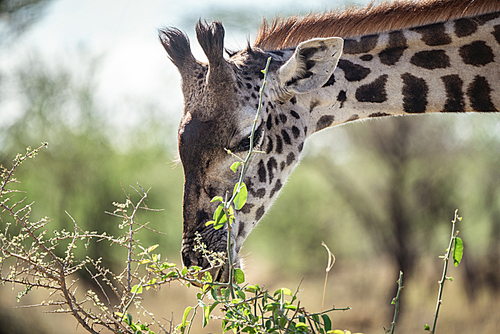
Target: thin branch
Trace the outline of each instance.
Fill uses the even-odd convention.
[[[396,323],[397,317],[399,313],[400,295],[400,293],[403,288],[402,283],[403,273],[404,272],[400,271],[399,276],[399,278],[397,282],[398,286],[398,288],[396,296],[393,300],[393,304],[395,304],[395,309],[392,323],[391,324],[391,334],[394,334]]]
[[[452,228],[450,242],[446,253],[443,259],[444,260],[443,273],[440,281],[439,282],[439,289],[436,309],[433,326],[431,332],[431,333],[435,334],[435,331],[437,323],[440,307],[442,303],[442,296],[444,288],[444,284],[447,278],[446,273],[447,275],[448,264],[449,260],[457,233],[455,231],[457,219],[458,220],[462,219],[458,215],[458,210],[455,210],[454,218],[452,221]]]

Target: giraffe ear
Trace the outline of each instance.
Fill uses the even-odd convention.
[[[280,92],[277,97],[282,100],[292,97],[294,93],[306,93],[322,87],[330,78],[337,65],[343,49],[343,38],[333,37],[331,38],[319,38],[306,41],[299,44],[291,58],[277,70],[277,87]]]

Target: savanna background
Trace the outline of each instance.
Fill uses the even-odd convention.
[[[442,262],[437,256],[444,254],[450,235],[450,222],[457,207],[464,220],[457,225],[465,246],[464,263],[448,272],[455,280],[446,284],[438,329],[440,333],[492,333],[500,330],[500,120],[498,115],[467,115],[463,114],[397,118],[355,123],[323,131],[308,141],[302,160],[277,201],[243,246],[247,281],[272,289],[300,287],[301,305],[312,311],[320,309],[327,256],[321,242],[327,243],[338,260],[329,275],[325,306],[351,306],[353,310],[331,314],[335,327],[365,333],[381,333],[390,326],[393,309],[391,305],[400,268],[405,273],[399,333],[422,333],[424,325],[433,319]],[[50,145],[33,161],[26,162],[16,174],[29,199],[35,201],[33,219],[48,216],[52,221],[47,230],[70,228],[72,222],[66,211],[86,230],[117,232],[119,220],[103,212],[113,210],[112,202],[124,199],[122,187],[130,194],[129,184],[150,188],[147,206],[165,211],[143,214],[141,219],[166,235],[143,233],[140,238],[144,245],[161,244],[157,251],[172,262],[180,264],[182,184],[182,167],[176,164],[176,130],[182,107],[180,78],[157,39],[157,28],[174,25],[189,34],[196,58],[204,58],[193,33],[198,18],[222,20],[226,29],[226,47],[239,50],[252,40],[261,18],[322,11],[353,4],[338,0],[296,1],[150,1],[0,0],[0,163],[8,167],[15,154],[46,140]],[[34,291],[16,303],[17,286],[0,286],[0,333],[61,333],[84,332],[69,315],[46,314],[44,309],[15,307],[37,303],[46,298],[44,291]],[[145,303],[157,318],[180,322],[184,308],[196,302],[194,289],[174,284],[144,293]],[[121,270],[125,253],[103,241],[80,251],[82,256],[103,257],[104,265]],[[194,332],[220,332],[220,325],[213,321],[210,328],[194,327]],[[81,276],[80,283],[84,290],[89,277]]]

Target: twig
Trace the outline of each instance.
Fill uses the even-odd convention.
[[[288,322],[285,332],[285,334],[287,334],[289,331],[290,326],[293,320],[299,311],[300,309],[300,301],[299,301],[296,309],[292,317]],[[312,325],[311,328],[312,330]]]
[[[223,209],[226,216],[227,232],[227,243],[229,279],[229,284],[230,288],[231,296],[234,300],[235,296],[234,291],[232,283],[233,275],[232,261],[231,248],[231,234],[232,228],[229,214],[229,210],[237,195],[240,191],[241,187],[243,183],[243,179],[250,159],[253,153],[254,145],[254,139],[258,121],[262,107],[263,95],[264,89],[267,83],[267,76],[270,63],[272,58],[268,57],[266,65],[263,71],[264,75],[263,83],[261,88],[259,92],[259,100],[258,109],[254,120],[250,137],[250,147],[247,156],[242,164],[243,165],[239,179],[236,189],[233,193],[229,201],[227,201],[227,193],[224,201],[224,205]]]
[[[457,220],[462,220],[458,215],[458,210],[455,210],[454,218],[452,221],[452,228],[450,242],[446,254],[443,259],[444,261],[443,273],[440,281],[439,282],[439,288],[437,304],[436,309],[433,326],[430,332],[434,334],[436,328],[439,311],[442,303],[442,297],[444,286],[445,281],[447,278],[446,274],[447,274],[448,263],[456,237],[455,229]]]
[[[326,249],[328,253],[328,264],[327,264],[325,277],[323,293],[321,308],[321,312],[323,310],[325,297],[326,293],[327,281],[329,272],[332,268],[335,263],[335,256],[331,252],[328,247],[323,241],[322,243],[322,247],[323,245]]]
[[[399,276],[399,278],[397,282],[398,284],[398,288],[396,296],[393,300],[392,303],[395,304],[395,310],[393,320],[391,324],[391,334],[394,334],[395,327],[398,313],[399,313],[400,293],[403,288],[402,283],[403,273],[404,272],[400,271]]]

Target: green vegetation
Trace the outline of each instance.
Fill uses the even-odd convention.
[[[73,223],[72,232],[54,229],[52,237],[48,232],[49,219],[31,220],[33,202],[25,203],[26,197],[18,197],[21,192],[15,185],[20,182],[13,176],[23,162],[36,156],[49,145],[45,143],[33,150],[29,147],[26,153],[16,155],[11,168],[2,167],[0,190],[0,206],[5,214],[1,220],[6,224],[0,235],[0,267],[2,271],[1,282],[21,285],[25,289],[18,294],[18,300],[36,288],[43,288],[49,291],[49,299],[32,306],[56,306],[55,313],[71,313],[83,328],[90,333],[97,333],[103,328],[115,333],[155,333],[151,328],[156,327],[156,332],[170,333],[175,332],[190,333],[197,311],[201,311],[202,327],[207,326],[214,310],[219,307],[222,314],[222,331],[254,333],[341,333],[345,331],[332,329],[332,321],[327,313],[337,310],[349,311],[350,307],[332,309],[315,313],[307,312],[297,299],[298,288],[294,294],[288,288],[281,288],[272,293],[256,284],[252,285],[245,284],[245,275],[241,269],[235,269],[231,260],[231,226],[234,221],[234,209],[239,210],[245,205],[247,195],[245,185],[242,181],[253,150],[253,138],[260,110],[260,105],[250,139],[250,147],[247,158],[232,165],[231,169],[235,172],[242,165],[240,177],[230,200],[217,196],[212,200],[221,202],[214,214],[214,221],[206,223],[216,229],[226,226],[228,233],[227,260],[223,254],[214,254],[207,251],[199,238],[197,247],[212,266],[205,269],[196,266],[179,269],[167,259],[161,261],[161,255],[154,252],[159,245],[144,247],[137,236],[145,229],[158,233],[150,228],[149,223],[139,223],[138,211],[156,211],[145,204],[149,191],[145,191],[140,185],[131,188],[141,198],[134,202],[131,195],[125,194],[127,200],[123,203],[112,202],[115,209],[110,215],[120,219],[119,229],[123,231],[118,235],[82,230],[70,214],[66,212]],[[188,306],[184,311],[181,323],[174,328],[171,321],[169,328],[156,319],[143,305],[140,296],[145,290],[154,289],[174,281],[199,287],[196,306]],[[86,253],[90,245],[95,246],[95,242],[106,242],[126,249],[126,267],[117,273],[103,265],[103,257],[95,258],[86,255],[82,261],[75,251],[83,244]],[[455,211],[450,242],[444,260],[444,268],[439,290],[437,306],[432,331],[427,324],[424,328],[434,334],[443,296],[444,280],[452,280],[447,274],[448,263],[451,257],[456,267],[461,262],[463,254],[463,243],[455,229],[455,223],[461,219]],[[96,291],[89,289],[81,296],[77,295],[78,281],[68,282],[71,276],[82,271],[89,272],[92,281],[101,289]],[[394,333],[399,309],[402,286],[402,272],[400,272],[397,293],[393,301],[395,310],[390,332]],[[228,265],[229,279],[227,283],[213,281],[211,271]],[[329,254],[323,293],[324,300],[328,275],[334,263],[334,258],[328,247],[323,243]],[[129,309],[132,304],[143,310],[143,316],[148,320],[134,319]],[[264,74],[261,96],[266,82],[268,62]]]
[[[150,328],[157,327],[157,333],[173,333],[172,329],[161,323],[141,305],[143,291],[176,281],[183,282],[187,285],[194,284],[201,287],[196,295],[197,304],[186,308],[181,322],[174,330],[189,334],[197,311],[201,310],[203,328],[207,325],[214,309],[219,306],[223,312],[222,331],[232,330],[236,332],[257,333],[306,333],[316,330],[320,333],[331,332],[332,322],[326,313],[336,310],[348,310],[349,308],[334,308],[320,313],[308,313],[297,301],[297,290],[294,294],[286,287],[271,293],[257,285],[244,284],[245,278],[242,269],[231,269],[233,280],[228,283],[214,282],[210,273],[213,268],[220,267],[226,263],[223,255],[205,254],[214,266],[207,269],[196,267],[179,269],[166,259],[162,261],[161,255],[153,252],[158,246],[142,247],[137,235],[144,229],[150,230],[148,223],[140,224],[137,218],[139,211],[155,211],[144,204],[148,194],[142,187],[132,188],[140,198],[135,203],[127,193],[125,203],[112,203],[116,208],[111,215],[120,218],[119,228],[123,231],[119,236],[82,230],[71,216],[73,231],[54,230],[52,237],[48,231],[49,221],[45,218],[35,221],[30,220],[33,203],[25,203],[25,198],[17,199],[20,192],[15,185],[19,183],[14,174],[22,163],[35,157],[48,143],[44,143],[34,150],[28,149],[26,154],[17,154],[11,169],[2,167],[0,190],[0,206],[5,214],[5,226],[0,234],[0,268],[8,270],[0,277],[1,283],[18,284],[24,288],[18,295],[18,300],[34,289],[42,288],[49,291],[49,299],[32,306],[43,306],[56,307],[54,312],[71,314],[85,330],[91,333],[97,333],[103,328],[115,333],[155,333]],[[117,274],[102,265],[102,259],[107,257],[92,258],[86,255],[82,261],[74,252],[81,246],[86,250],[95,246],[96,242],[107,242],[126,249],[127,253],[126,267]],[[99,288],[95,291],[89,288],[82,297],[76,293],[80,286],[77,281],[70,281],[70,277],[80,271],[88,272]],[[142,309],[148,320],[134,320],[128,310],[132,304]],[[212,303],[205,301],[208,296],[212,297]],[[198,244],[201,250],[205,249],[203,244]]]

